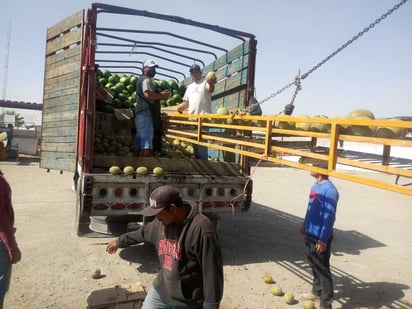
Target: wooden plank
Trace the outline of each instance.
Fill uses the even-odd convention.
[[[205,72],[212,71],[210,70],[216,71],[230,63],[236,59],[241,57],[249,53],[249,41],[245,41],[247,42],[242,43],[231,50],[210,64],[205,67],[204,70]]]
[[[71,28],[80,26],[83,22],[84,18],[84,10],[82,10],[77,12],[71,16],[51,27],[47,30],[47,40],[49,40],[55,37],[61,33],[68,32]]]
[[[49,93],[45,93],[43,96],[44,100],[46,100],[54,98],[58,98],[62,96],[65,96],[78,94],[78,88],[69,88],[71,89],[66,89],[58,91],[51,92]]]
[[[74,172],[75,170],[75,164],[76,160],[75,153],[60,153],[43,151],[41,152],[40,167],[42,168],[53,169],[63,171],[67,171]]]
[[[50,55],[47,56],[45,61],[46,71],[50,68],[49,67],[53,68],[53,65],[61,63],[64,61],[70,61],[71,58],[79,59],[81,55],[81,46],[79,45],[77,46],[63,50],[60,52]]]
[[[150,172],[157,166],[161,166],[166,176],[169,173],[195,175],[209,175],[232,176],[241,176],[239,165],[226,163],[222,162],[191,159],[167,158],[122,157],[116,156],[107,156],[95,155],[93,158],[93,163],[94,167],[110,168],[110,166],[116,165],[123,167],[128,165],[133,166],[146,166]]]
[[[78,109],[76,105],[78,104],[79,97],[78,93],[74,94],[73,94],[56,98],[50,98],[46,100],[44,100],[43,105],[43,111],[47,109],[48,110],[50,110],[50,112],[59,112],[61,107],[61,112],[68,111],[72,111],[76,110],[77,111]],[[57,111],[55,111],[55,109],[60,109]],[[43,114],[44,116],[44,111]]]
[[[76,142],[72,142],[72,143],[67,142],[61,143],[57,142],[55,143],[46,143],[42,148],[43,151],[52,152],[72,152],[76,151],[77,144]]]
[[[77,79],[75,78],[79,79],[80,77],[80,72],[78,71],[74,71],[76,72],[70,72],[67,74],[62,75],[51,78],[47,80],[47,85],[48,87],[53,85],[53,84],[68,80]]]
[[[247,70],[244,70],[239,73],[234,75],[233,75],[226,79],[220,82],[215,85],[215,91],[213,92],[213,96],[218,96],[223,93],[234,89],[241,86],[242,85],[246,85],[247,81]]]
[[[48,29],[46,51],[44,89],[43,96],[44,100],[41,153],[41,167],[69,171],[74,171],[76,166],[76,162],[79,108],[79,97],[81,74],[81,65],[83,30],[84,11],[82,10]]]
[[[63,79],[62,76],[59,78],[57,78],[53,80],[53,82],[47,84],[44,88],[44,95],[48,96],[50,94],[64,90],[73,89],[78,89],[80,82],[80,76],[68,79]]]
[[[46,51],[46,55],[49,55],[55,53],[60,50],[68,48],[71,46],[75,47],[81,44],[82,36],[82,28],[76,28],[78,29],[73,29],[72,31],[65,33],[48,42],[47,44]]]
[[[55,124],[58,126],[61,126],[67,122],[71,125],[76,124],[77,126],[77,111],[75,112],[68,112],[53,114],[49,114],[45,117],[43,117],[43,122],[46,123],[50,123],[50,127],[51,126]],[[47,128],[47,126],[43,126],[42,129]]]
[[[215,113],[219,107],[226,107],[230,109],[235,109],[239,108],[243,109],[245,106],[245,90],[243,90],[238,92],[216,99],[212,101],[212,112]]]
[[[219,81],[225,78],[248,68],[248,56],[246,56],[238,59],[237,59],[231,63],[215,72],[217,80]],[[203,71],[206,72],[207,75],[207,71]]]
[[[51,128],[53,130],[58,130],[59,128],[63,128],[67,127],[69,128],[73,128],[77,126],[77,117],[73,117],[73,115],[70,117],[57,116],[53,118],[51,117],[49,118],[51,119],[48,123],[47,121],[47,125],[42,126],[42,132],[44,129],[44,134],[46,134],[47,130],[47,129]],[[69,134],[67,135],[71,135],[73,134]]]
[[[48,80],[52,79],[56,77],[66,75],[72,73],[78,73],[80,76],[80,64],[79,59],[76,59],[72,58],[70,62],[57,67],[47,72],[45,72],[45,79]]]
[[[65,136],[64,138],[53,136],[45,136],[42,138],[42,142],[47,143],[52,143],[50,144],[59,143],[75,143],[77,139],[77,136],[72,135],[70,136]]]

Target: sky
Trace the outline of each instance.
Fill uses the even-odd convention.
[[[178,16],[254,34],[257,40],[256,75],[255,79],[256,97],[260,102],[293,81],[298,72],[302,74],[307,72],[402,0],[309,0],[258,0],[250,2],[236,0],[180,1],[156,1],[108,0],[104,3]],[[412,1],[408,1],[373,28],[302,80],[302,88],[296,97],[294,115],[325,115],[331,117],[344,117],[352,110],[362,108],[371,110],[377,117],[412,116]],[[0,63],[1,93],[6,90],[6,100],[42,103],[46,32],[48,28],[80,10],[89,8],[94,1],[78,0],[63,1],[55,0],[0,0]],[[292,98],[294,86],[262,104],[263,114],[268,115],[277,114]],[[137,23],[121,18],[113,22],[118,27],[137,29],[156,28],[155,21]],[[41,113],[16,110],[30,122],[41,122]],[[4,78],[7,71],[7,88]],[[7,63],[5,54],[9,50]]]

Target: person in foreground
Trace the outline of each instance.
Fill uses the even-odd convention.
[[[8,291],[11,277],[12,265],[20,261],[21,257],[21,253],[14,236],[16,230],[14,227],[14,214],[11,197],[11,190],[10,186],[4,177],[2,172],[0,169],[0,309],[2,309],[6,292]]]
[[[310,193],[309,200],[304,222],[300,228],[300,233],[304,235],[307,259],[311,267],[313,275],[313,281],[311,293],[301,295],[301,299],[312,300],[320,299],[320,308],[325,309],[331,309],[333,298],[333,281],[330,269],[330,262],[331,246],[333,239],[333,227],[335,220],[337,205],[339,197],[338,191],[327,175],[322,174],[318,172],[309,173],[317,180],[312,186]],[[317,167],[327,168],[326,164],[321,164]]]
[[[195,205],[182,200],[178,190],[173,186],[165,185],[154,189],[150,196],[150,206],[145,208],[143,214],[147,216],[155,216],[154,220],[135,231],[124,234],[108,243],[106,251],[111,254],[115,253],[118,248],[123,248],[143,242],[149,242],[155,244],[159,259],[161,268],[146,296],[142,309],[190,308],[194,309],[198,308],[209,309],[219,308],[223,293],[223,266],[217,234],[213,223],[205,216],[199,213]]]

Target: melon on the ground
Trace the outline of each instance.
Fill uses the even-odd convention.
[[[271,293],[274,295],[279,296],[283,295],[283,293],[282,289],[280,285],[274,285],[271,290]]]
[[[273,283],[273,279],[271,275],[270,274],[266,274],[262,276],[262,278],[263,282],[268,283],[268,284]]]
[[[303,309],[315,309],[315,305],[313,301],[311,300],[305,300],[303,304]]]
[[[293,304],[294,302],[294,294],[290,292],[287,292],[286,294],[285,292],[284,299],[287,304]]]

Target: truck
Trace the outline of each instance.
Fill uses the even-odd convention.
[[[76,209],[75,228],[78,236],[93,236],[118,234],[137,228],[148,220],[142,216],[151,191],[158,186],[169,184],[179,187],[184,199],[193,201],[201,211],[215,221],[221,212],[248,211],[252,197],[252,182],[250,178],[250,167],[242,157],[232,156],[228,161],[208,160],[197,160],[190,157],[132,157],[129,152],[117,153],[97,153],[103,135],[110,137],[108,142],[112,148],[121,139],[133,139],[133,119],[116,117],[122,106],[108,111],[97,102],[100,72],[109,69],[127,77],[139,75],[144,59],[152,58],[160,65],[156,78],[161,77],[186,85],[191,82],[188,74],[190,66],[195,63],[201,66],[204,74],[212,71],[216,72],[217,82],[212,104],[213,112],[223,106],[233,108],[246,108],[254,91],[256,48],[257,40],[253,34],[204,23],[180,17],[93,2],[90,9],[80,11],[47,29],[44,80],[40,168],[74,173],[73,184],[76,194]],[[136,168],[145,167],[149,172],[146,176],[136,172],[115,175],[109,172],[111,166]],[[160,175],[151,171],[158,167],[164,172]],[[168,121],[166,116],[164,122],[167,129]],[[110,97],[113,93],[109,91],[105,94]],[[114,104],[109,98],[107,104]]]
[[[103,4],[96,3],[86,12],[80,11],[47,30],[41,153],[40,168],[73,172],[76,195],[76,231],[79,236],[90,236],[115,234],[136,228],[150,220],[141,216],[151,191],[158,186],[168,183],[177,186],[185,199],[195,202],[199,209],[215,221],[222,212],[247,212],[251,205],[253,188],[251,173],[255,167],[265,164],[319,172],[334,177],[412,196],[412,138],[411,134],[412,122],[409,118],[377,119],[369,112],[348,117],[273,115],[251,115],[251,103],[261,104],[254,99],[254,84],[257,40],[252,34],[173,16]],[[128,154],[101,153],[97,151],[102,141],[102,134],[113,136],[105,142],[114,147],[120,137],[132,138],[133,120],[126,118],[122,120],[122,107],[105,110],[97,100],[101,69],[120,70],[119,74],[138,75],[144,59],[150,57],[162,63],[156,76],[169,78],[174,83],[189,84],[190,80],[186,75],[191,64],[198,63],[203,67],[203,74],[214,71],[218,80],[212,98],[212,114],[204,115],[179,114],[172,106],[164,107],[163,138],[173,144],[198,145],[207,146],[212,159],[206,161],[191,158],[160,156],[151,158],[133,157]],[[105,25],[119,15],[122,19],[131,18],[151,20],[150,30],[113,27]],[[144,167],[150,172],[146,175],[123,173],[115,175],[108,172],[111,166],[126,167]],[[212,33],[228,39],[230,47],[223,48],[215,43],[208,43]],[[190,27],[191,31],[171,33],[170,29],[177,29],[179,25]],[[151,172],[158,167],[164,171],[161,175]],[[194,30],[207,31],[202,38]],[[128,21],[128,25],[146,24]],[[144,40],[135,36],[150,36]]]

